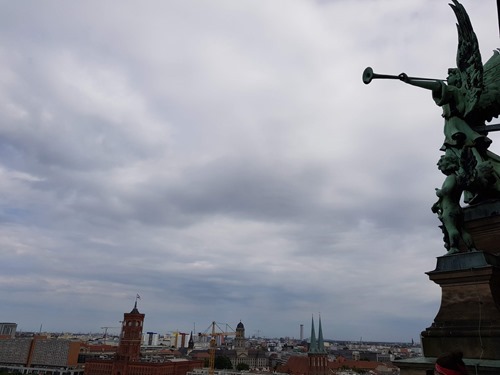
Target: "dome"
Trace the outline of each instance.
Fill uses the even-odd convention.
[[[244,326],[242,322],[240,321],[237,326],[237,329],[244,329]]]

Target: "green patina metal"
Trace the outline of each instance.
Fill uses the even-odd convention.
[[[475,250],[475,245],[470,235],[465,231],[463,223],[463,210],[460,204],[462,196],[465,204],[472,205],[500,199],[500,156],[488,150],[492,142],[488,135],[488,131],[499,130],[499,125],[485,125],[500,114],[500,50],[495,50],[492,56],[483,66],[477,38],[466,10],[457,0],[453,0],[451,6],[457,18],[458,46],[455,67],[448,70],[448,76],[446,80],[413,77],[401,72],[398,76],[375,74],[370,67],[363,72],[363,81],[367,84],[374,79],[398,79],[410,85],[430,90],[435,103],[443,109],[444,127],[444,141],[441,149],[444,153],[437,166],[446,176],[441,188],[435,190],[439,200],[431,207],[442,223],[445,247],[450,255],[459,252],[458,244],[461,239],[469,251]]]

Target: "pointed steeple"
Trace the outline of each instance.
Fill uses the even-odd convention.
[[[139,312],[137,308],[137,301],[136,299],[133,310],[129,313],[132,314],[139,314]]]
[[[318,352],[318,348],[316,338],[314,324],[314,320],[312,316],[311,323],[311,334],[309,350],[308,352],[311,353],[316,353]]]
[[[319,320],[318,345],[318,352],[322,352],[321,353],[325,352],[323,335],[322,331],[321,316],[319,316]]]
[[[188,349],[193,349],[194,347],[193,331],[191,331],[190,337],[188,343]]]
[[[309,375],[329,375],[330,371],[328,365],[328,356],[324,348],[324,343],[322,330],[321,317],[319,317],[319,325],[318,340],[316,340],[316,335],[314,327],[314,318],[312,318],[311,329],[311,338],[310,345],[308,353],[308,368],[306,374]]]

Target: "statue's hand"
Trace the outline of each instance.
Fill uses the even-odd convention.
[[[441,210],[441,208],[440,201],[439,201],[437,202],[436,202],[432,205],[431,210],[434,213],[439,215]]]
[[[406,73],[402,73],[398,75],[398,78],[402,81],[406,83],[410,83],[408,82],[410,81],[408,75]]]

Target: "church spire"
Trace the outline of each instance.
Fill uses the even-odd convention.
[[[194,342],[193,335],[193,331],[191,331],[190,337],[188,343],[188,349],[194,349]]]
[[[330,371],[328,365],[328,356],[324,348],[324,343],[322,330],[321,317],[319,317],[319,325],[318,340],[316,340],[316,333],[314,327],[314,318],[313,316],[311,326],[311,336],[310,345],[308,353],[308,368],[306,374],[309,375],[329,375]]]
[[[324,346],[324,342],[322,328],[321,320],[321,316],[319,314],[319,320],[318,345],[318,351],[323,353],[324,352],[325,352]]]
[[[314,320],[312,316],[311,323],[311,333],[309,351],[307,352],[312,353],[317,353],[318,351],[318,347],[316,339],[314,324]]]

